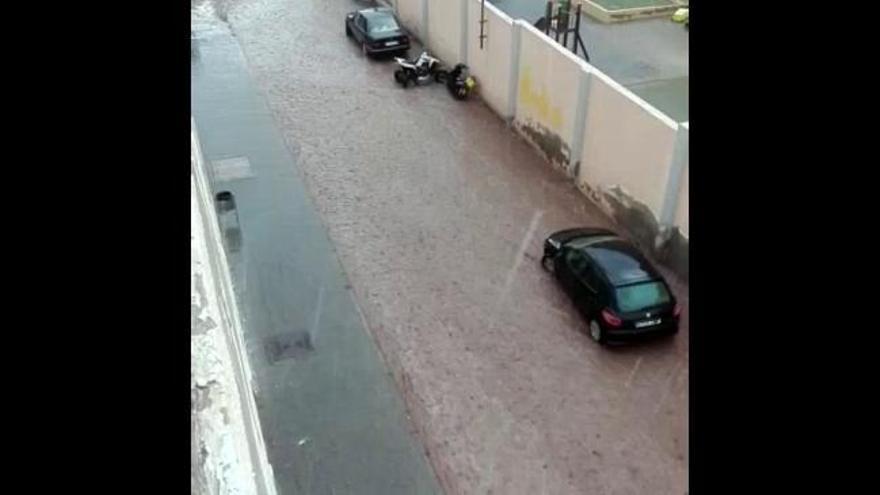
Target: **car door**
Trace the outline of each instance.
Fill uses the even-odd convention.
[[[581,273],[580,281],[582,285],[582,298],[579,304],[584,314],[590,317],[595,316],[601,309],[603,305],[603,299],[604,283],[597,273],[597,268],[590,258],[586,256],[586,262]]]
[[[576,306],[585,317],[593,318],[603,306],[603,292],[605,288],[604,283],[598,273],[598,269],[590,258],[580,250],[573,250],[563,254],[562,264],[564,268],[560,274],[560,281]]]
[[[353,32],[355,33],[355,37],[358,41],[363,43],[366,39],[367,27],[367,20],[362,14],[358,13],[355,17],[354,22],[354,27]]]
[[[571,249],[565,251],[562,256],[561,270],[558,271],[560,283],[579,310],[586,313],[590,308],[584,305],[588,303],[590,298],[595,296],[593,292],[593,288],[586,284],[584,278],[584,272],[587,268],[589,263],[587,257],[581,250]]]

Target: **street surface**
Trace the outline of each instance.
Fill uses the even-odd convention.
[[[260,391],[263,407],[291,417],[330,413],[329,400],[337,391],[325,377],[348,363],[374,377],[380,374],[340,292],[349,283],[371,335],[391,369],[413,425],[441,485],[447,493],[546,494],[682,494],[687,492],[688,289],[666,272],[685,308],[679,336],[620,348],[601,348],[588,338],[583,320],[538,263],[543,238],[550,232],[579,224],[615,228],[568,180],[557,173],[480,101],[457,102],[440,85],[401,89],[392,79],[393,62],[367,60],[344,35],[343,14],[369,4],[350,0],[227,0],[216,7],[229,24],[243,51],[253,79],[293,160],[276,159],[270,181],[233,180],[240,217],[242,254],[262,242],[262,259],[240,264],[259,271],[235,275],[251,308],[246,328],[262,317],[305,329],[337,316],[342,332],[293,341],[290,372]],[[290,462],[273,465],[283,493],[391,493],[373,485],[336,487],[331,481],[308,474],[315,464],[326,473],[345,471],[347,443],[316,442],[262,417],[270,449]],[[233,123],[238,127],[203,138],[212,160],[247,155],[254,170],[266,143],[249,116],[233,108],[214,120],[214,128]],[[430,489],[418,462],[405,463],[408,441],[402,435],[389,447],[381,430],[363,437],[364,442],[379,442],[373,458],[393,457],[401,482]],[[346,420],[394,409],[392,392],[376,403],[347,389],[337,404]],[[292,261],[302,258],[325,268],[302,273],[272,265],[277,258]],[[301,420],[319,437],[333,433],[334,422],[308,417]],[[356,473],[361,479],[375,480],[389,464],[375,459]],[[279,223],[302,228],[306,241],[294,235],[273,237],[270,228]],[[203,49],[193,56],[203,75],[211,63],[209,41],[198,41]],[[285,291],[261,311],[253,294]],[[305,191],[291,195],[275,183],[301,181]],[[322,258],[334,249],[345,274],[329,276],[336,261]],[[311,457],[284,453],[304,439]],[[233,146],[242,133],[254,134],[247,150]],[[345,348],[334,366],[322,349]],[[297,218],[314,203],[321,220]],[[217,87],[238,82],[222,72],[214,76]],[[390,414],[387,429],[408,423],[402,415]],[[193,107],[200,98],[199,74],[194,68]],[[316,316],[314,309],[333,301],[334,306]],[[239,164],[235,173],[246,176],[248,168]]]

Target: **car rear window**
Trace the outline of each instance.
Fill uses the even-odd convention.
[[[660,281],[652,281],[617,288],[615,292],[619,310],[625,313],[639,311],[651,307],[667,303],[671,301],[671,297],[664,283]]]
[[[400,28],[393,16],[376,16],[368,20],[368,29],[371,34],[379,34],[396,31]]]

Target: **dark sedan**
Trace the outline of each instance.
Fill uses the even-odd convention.
[[[354,39],[360,44],[365,55],[406,52],[410,46],[410,40],[404,32],[391,9],[387,8],[371,8],[347,14],[345,24],[346,35]]]
[[[553,273],[561,286],[588,322],[589,335],[599,343],[654,334],[670,334],[677,333],[681,308],[665,280],[635,246],[609,230],[592,228],[562,230],[549,236],[544,242],[544,252],[541,262],[545,269]]]

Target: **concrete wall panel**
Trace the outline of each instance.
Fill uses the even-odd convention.
[[[677,202],[674,219],[674,223],[679,229],[682,235],[687,239],[689,235],[689,159],[685,163],[679,191],[678,192]],[[680,124],[680,132],[685,132],[689,134],[689,123]]]
[[[450,66],[462,61],[462,31],[465,27],[463,17],[462,0],[428,0],[428,41],[430,52]]]
[[[468,62],[471,72],[477,80],[479,94],[492,109],[504,118],[510,118],[509,103],[511,54],[513,39],[513,20],[490,4],[486,3],[485,14],[487,22],[484,27],[485,37],[482,50],[479,43],[480,23],[480,0],[470,0],[468,4],[469,12],[468,19],[469,25]]]
[[[590,70],[588,65],[529,24],[517,20],[521,28],[515,115],[514,122],[516,128],[556,166],[569,171],[580,157],[572,156],[572,147],[576,139],[578,101],[582,79]]]
[[[583,139],[584,143],[577,184],[595,189],[605,190],[616,187],[649,208],[656,219],[660,217],[678,126],[675,122],[605,75],[597,71],[591,77]]]
[[[399,19],[411,33],[418,38],[422,39],[425,33],[425,29],[422,25],[423,15],[423,0],[394,0]]]

